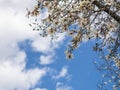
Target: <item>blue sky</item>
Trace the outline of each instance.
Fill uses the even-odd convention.
[[[28,20],[25,16],[26,12],[26,7],[31,8],[36,4],[35,0],[27,0],[23,2],[24,1],[18,0],[11,0],[8,4],[8,0],[0,0],[0,19],[1,17],[0,24],[0,90],[97,90],[96,85],[98,84],[98,80],[101,80],[101,76],[100,74],[95,67],[96,66],[92,63],[96,60],[100,60],[98,56],[95,52],[92,51],[92,46],[94,45],[94,41],[86,42],[81,43],[79,48],[77,49],[79,50],[74,51],[74,58],[71,60],[66,60],[66,58],[64,52],[66,49],[67,44],[67,40],[64,34],[58,36],[60,37],[52,43],[50,41],[50,37],[44,38],[43,38],[39,36],[39,32],[33,32],[31,28],[30,28],[28,24],[32,22],[34,18]],[[113,89],[108,89],[111,90]]]
[[[69,75],[62,78],[57,79],[53,79],[51,75],[51,73],[47,72],[49,73],[42,79],[43,81],[40,85],[39,83],[34,87],[45,87],[49,90],[55,90],[56,88],[56,84],[59,83],[63,84],[64,85],[68,86],[72,88],[72,90],[97,90],[96,85],[98,84],[98,80],[102,79],[100,74],[95,67],[95,65],[93,63],[94,61],[99,59],[98,55],[94,52],[92,51],[92,47],[94,44],[94,42],[93,41],[89,42],[87,42],[80,44],[80,47],[74,53],[74,58],[71,60],[66,60],[64,52],[66,49],[67,43],[65,43],[68,40],[64,40],[64,43],[62,43],[59,48],[58,47],[55,51],[55,59],[53,63],[46,65],[41,65],[39,61],[39,58],[42,53],[34,51],[32,49],[30,45],[30,41],[28,39],[27,41],[19,43],[19,45],[20,49],[25,51],[27,54],[27,58],[26,69],[34,68],[37,67],[41,68],[45,67],[49,67],[49,68],[59,72],[61,71],[61,68],[66,67]],[[54,72],[52,72],[52,74],[53,76]]]

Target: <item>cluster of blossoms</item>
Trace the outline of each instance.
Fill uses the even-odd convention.
[[[43,25],[37,24],[39,26],[36,28],[42,28],[43,32],[43,33],[39,34],[41,35],[45,34],[46,36],[49,35],[54,35],[57,33],[66,33],[70,36],[72,37],[71,43],[69,48],[70,49],[66,51],[69,52],[67,56],[71,56],[67,58],[71,58],[72,55],[70,55],[74,49],[78,48],[80,42],[85,41],[83,40],[97,39],[99,43],[96,44],[98,45],[94,47],[95,51],[102,51],[104,47],[108,46],[108,49],[109,50],[114,50],[114,52],[116,52],[120,46],[120,41],[119,43],[120,38],[118,34],[116,34],[119,30],[118,31],[119,23],[119,19],[118,21],[114,18],[112,17],[111,13],[107,12],[106,7],[108,10],[109,8],[111,12],[113,11],[115,15],[119,15],[120,11],[120,9],[119,4],[120,4],[119,0],[110,0],[38,0],[38,3],[32,11],[28,11],[28,16],[39,16],[42,12],[44,8],[47,8],[48,10],[48,17],[42,20]],[[68,27],[72,26],[72,24],[75,24],[80,27],[78,28],[73,28],[72,30]],[[119,66],[119,61],[117,61],[117,66]],[[112,57],[116,57],[116,55],[112,55]],[[116,46],[117,44],[117,48],[115,48]],[[109,48],[111,46],[113,47]]]
[[[120,68],[120,55],[117,57],[113,57],[114,62],[115,62],[117,67]]]
[[[38,28],[43,27],[44,33],[40,34],[51,35],[55,35],[55,33],[61,33],[65,32],[69,34],[68,35],[72,37],[71,44],[69,48],[66,52],[67,57],[70,58],[73,56],[72,53],[72,51],[78,47],[80,42],[81,42],[84,40],[88,40],[92,38],[96,39],[96,38],[102,42],[96,44],[98,45],[94,47],[95,51],[102,51],[102,49],[106,46],[113,46],[113,43],[115,47],[117,43],[118,45],[120,42],[116,42],[117,38],[119,41],[118,37],[114,36],[114,35],[117,31],[117,30],[119,23],[114,20],[110,15],[104,12],[103,13],[104,8],[100,8],[98,7],[94,4],[93,3],[95,0],[55,0],[52,1],[48,0],[38,0],[38,3],[33,10],[34,11],[28,12],[28,15],[35,16],[39,15],[40,14],[42,9],[46,7],[47,7],[48,11],[48,17],[42,20],[43,22],[43,24],[40,26],[39,24]],[[117,3],[120,3],[120,2],[114,2],[114,0],[100,0],[99,2],[102,4],[107,6],[117,13],[118,12],[119,12],[118,8]],[[79,26],[80,26],[79,28],[70,30],[68,27],[75,23]],[[120,60],[118,60],[114,62],[116,62],[116,66],[120,66],[119,61],[120,63]],[[108,51],[112,50],[115,48],[113,47],[114,48],[109,48]],[[109,54],[108,57],[111,57]],[[42,25],[44,24],[44,28]],[[116,57],[115,55],[114,57]],[[117,52],[117,49],[116,50]]]

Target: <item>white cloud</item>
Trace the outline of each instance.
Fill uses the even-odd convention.
[[[52,55],[41,55],[40,58],[40,64],[43,65],[51,64],[52,63],[54,58],[53,57]]]
[[[65,65],[58,74],[59,75],[54,75],[53,78],[58,79],[63,78],[67,77],[65,78],[69,77],[68,70],[68,69]]]
[[[8,57],[15,54],[15,51],[16,53],[19,49],[17,45],[17,43],[22,41],[26,39],[32,39],[37,33],[32,31],[28,25],[28,20],[25,16],[25,12],[23,12],[19,11],[19,8],[17,12],[16,10],[13,9],[15,8],[17,8],[10,5],[12,7],[7,8],[0,6],[0,19],[1,17],[0,24],[0,58],[3,58]],[[19,5],[19,4],[18,2],[18,6],[21,6],[23,5]],[[15,0],[11,0],[13,1]],[[7,1],[6,3],[8,3]],[[1,2],[0,4],[2,4]]]
[[[73,88],[69,86],[60,86],[62,87],[57,87],[56,90],[73,90]]]
[[[66,67],[63,67],[59,75],[58,74],[58,78],[63,77],[65,77],[68,73],[68,71]]]
[[[33,90],[48,90],[45,88],[36,88]]]
[[[32,44],[32,48],[33,47],[35,51],[39,51],[43,53],[47,53],[51,51],[53,51],[53,47],[51,46],[50,37],[44,37],[46,38],[41,37],[37,37],[36,40],[35,38]]]
[[[48,69],[42,68],[44,69],[39,69],[37,68],[33,69],[25,70],[25,59],[26,57],[24,52],[19,52],[17,56],[16,54],[16,57],[9,58],[8,60],[5,60],[0,63],[0,90],[15,90],[13,89],[22,90],[30,90],[28,89],[35,86],[35,85],[38,81],[39,80],[46,74],[47,70]]]
[[[70,86],[63,84],[65,83],[57,82],[56,86],[56,90],[72,90],[74,89]]]
[[[28,20],[25,16],[26,12],[26,8],[32,8],[32,6],[34,6],[36,0],[27,0],[23,1],[19,0],[0,0],[0,90],[14,90],[15,88],[18,90],[29,90],[30,87],[34,87],[39,80],[46,74],[47,70],[47,69],[44,68],[40,69],[37,68],[31,69],[26,70],[25,68],[27,55],[25,54],[28,54],[24,52],[24,49],[22,52],[18,46],[18,43],[26,40],[30,40],[32,41],[32,45],[31,45],[34,49],[35,50],[43,53],[50,52],[54,52],[54,49],[58,47],[60,42],[64,39],[62,35],[57,41],[56,40],[53,47],[50,41],[49,43],[50,39],[49,37],[43,39],[42,37],[39,37],[38,32],[33,32],[29,26],[28,25],[31,21],[32,20]],[[46,64],[51,62],[50,60],[52,57],[47,53],[47,54],[50,57],[42,57],[41,62],[42,63]],[[47,60],[45,61],[47,62],[43,62],[43,59]],[[56,43],[58,44],[55,44]]]
[[[46,37],[39,37],[41,36],[34,38],[33,44],[32,42],[32,47],[33,47],[35,51],[39,51],[46,54],[49,53],[54,52],[55,49],[59,47],[59,46],[65,38],[65,33],[60,33],[62,34],[55,34],[60,38],[55,39],[52,41],[51,42],[51,37],[50,36]]]

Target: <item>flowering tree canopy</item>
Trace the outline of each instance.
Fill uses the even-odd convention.
[[[103,51],[103,49],[107,47],[108,53],[106,56],[107,59],[111,58],[115,61],[117,66],[120,67],[120,43],[120,1],[118,0],[38,0],[38,2],[34,9],[30,11],[28,9],[28,16],[38,16],[42,13],[43,9],[47,8],[48,10],[48,17],[42,19],[42,24],[36,23],[34,23],[37,27],[31,24],[29,25],[33,26],[33,30],[37,29],[42,31],[40,35],[43,36],[51,35],[55,35],[57,33],[67,33],[72,39],[68,49],[66,52],[66,54],[68,58],[72,58],[72,52],[73,50],[78,48],[78,46],[82,41],[86,41],[92,39],[97,39],[96,45],[92,48],[96,51]],[[75,28],[70,28],[70,26],[74,27]]]
[[[68,59],[72,58],[73,55],[72,54],[75,49],[77,49],[80,43],[86,41],[91,40],[95,40],[96,42],[95,46],[93,46],[93,50],[99,52],[101,52],[107,62],[114,62],[118,72],[120,70],[120,0],[37,0],[38,3],[35,6],[32,10],[28,10],[27,8],[28,12],[27,15],[28,17],[33,16],[37,17],[41,15],[44,11],[48,12],[48,13],[47,17],[41,19],[42,23],[37,22],[37,19],[35,23],[29,25],[34,29],[32,30],[39,30],[41,36],[46,37],[47,35],[51,35],[54,39],[54,36],[58,33],[65,33],[72,38],[65,53]],[[119,75],[118,79],[119,77],[120,79],[120,73],[118,73]]]

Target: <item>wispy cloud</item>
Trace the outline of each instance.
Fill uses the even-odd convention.
[[[40,64],[43,65],[51,64],[52,63],[54,59],[52,55],[41,55],[40,58]]]
[[[70,86],[66,85],[65,84],[61,82],[57,82],[56,86],[56,90],[72,90],[74,89]]]
[[[55,72],[55,74],[52,74],[52,78],[57,80],[60,79],[64,78],[65,79],[68,81],[71,80],[71,74],[69,74],[68,69],[68,67],[67,66],[63,66],[61,70],[59,71],[54,70],[53,72]]]
[[[48,90],[45,88],[36,88],[33,90]]]
[[[57,79],[62,78],[68,75],[68,71],[67,67],[63,67],[59,74],[54,77],[55,78]]]

